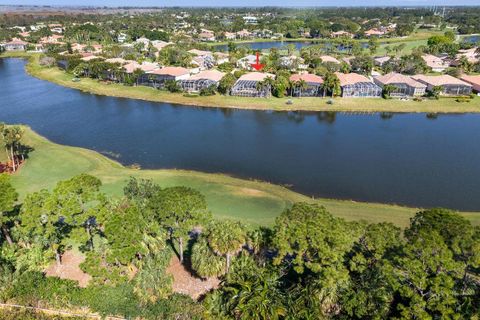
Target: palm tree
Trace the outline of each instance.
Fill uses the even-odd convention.
[[[308,84],[304,79],[300,79],[295,83],[295,87],[300,91],[298,91],[299,95],[299,99],[301,97],[302,91],[307,89],[308,88]]]
[[[340,90],[340,81],[338,77],[333,73],[330,72],[326,74],[324,78],[324,82],[322,86],[324,91],[324,97],[326,93],[326,91],[330,91],[331,93],[332,99]]]
[[[9,153],[9,158],[12,164],[12,168],[15,173],[17,167],[16,156],[17,150],[18,152],[19,143],[23,136],[24,130],[17,126],[11,127],[7,127],[3,126],[2,135],[7,153]]]
[[[389,84],[387,84],[383,86],[382,94],[385,99],[389,98],[392,92],[393,92],[398,89],[397,88],[395,85]]]
[[[209,245],[216,254],[226,257],[226,274],[229,271],[232,255],[239,253],[246,242],[246,232],[243,226],[239,222],[227,221],[218,221],[211,224],[208,231],[207,239]]]

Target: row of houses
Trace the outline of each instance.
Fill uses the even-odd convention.
[[[447,75],[432,76],[422,75],[409,76],[395,73],[377,76],[372,79],[356,73],[343,73],[337,72],[336,75],[339,80],[341,91],[341,97],[351,98],[362,97],[381,97],[385,86],[390,85],[394,89],[390,92],[390,96],[399,98],[410,97],[419,97],[425,95],[429,91],[433,91],[435,87],[440,87],[442,95],[458,96],[469,95],[473,90],[480,91],[480,76],[471,76],[465,75],[460,79]],[[120,63],[125,73],[130,74],[139,69],[143,72],[138,80],[138,84],[162,89],[167,81],[176,81],[183,90],[189,92],[198,92],[205,88],[213,86],[217,87],[220,81],[224,77],[225,73],[212,69],[199,70],[198,68],[189,69],[180,67],[161,67],[156,63],[128,61],[120,58],[105,59],[108,63]],[[274,74],[257,72],[248,72],[240,77],[232,88],[230,94],[235,96],[252,97],[269,97],[271,90],[270,86],[264,83],[267,78],[275,78]],[[320,96],[325,95],[323,80],[320,76],[304,72],[291,75],[290,81],[294,83],[301,81],[305,82],[306,86],[292,88],[291,94],[295,96]],[[86,56],[81,60],[88,61],[99,57],[94,56]],[[119,81],[113,73],[106,78],[113,81]],[[200,56],[203,52],[197,52]]]

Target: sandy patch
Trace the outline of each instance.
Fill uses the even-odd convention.
[[[203,295],[213,289],[218,288],[220,280],[216,278],[210,278],[206,280],[203,280],[194,276],[193,274],[186,269],[184,265],[180,264],[179,260],[176,256],[172,258],[169,266],[166,271],[167,273],[172,275],[174,279],[173,286],[173,291],[179,293],[187,295],[196,300]]]
[[[80,254],[75,253],[71,250],[64,252],[62,259],[62,264],[57,266],[57,262],[53,262],[45,271],[46,276],[51,276],[58,277],[62,279],[67,279],[71,280],[78,281],[80,287],[86,287],[91,279],[91,276],[83,272],[80,268],[80,264],[85,261],[85,257]]]

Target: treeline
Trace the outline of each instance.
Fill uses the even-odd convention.
[[[349,222],[331,215],[325,208],[313,203],[296,203],[281,214],[271,228],[246,226],[238,221],[213,219],[202,194],[187,187],[162,188],[151,181],[131,178],[125,186],[123,198],[110,198],[100,191],[101,183],[97,178],[83,174],[57,184],[51,191],[43,190],[27,195],[21,204],[16,201],[18,196],[7,175],[0,175],[0,222],[2,230],[0,264],[0,301],[76,310],[83,308],[102,314],[145,319],[476,319],[480,311],[480,228],[458,214],[449,210],[435,209],[418,212],[404,231],[390,223]],[[195,275],[202,278],[219,277],[222,281],[219,287],[196,301],[172,291],[173,277],[165,270],[175,255]],[[82,251],[86,258],[80,268],[92,277],[86,288],[80,288],[74,281],[45,276],[42,271],[51,263],[62,264],[62,254],[71,249]]]

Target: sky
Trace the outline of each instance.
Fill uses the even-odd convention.
[[[296,0],[292,1],[280,0],[189,0],[0,0],[0,5],[10,5],[14,4],[19,5],[66,5],[105,6],[217,6],[240,6],[244,7],[249,6],[334,6],[338,5],[347,6],[421,6],[444,5],[480,5],[480,0],[383,0],[371,0],[367,1],[349,0],[338,1],[308,0]]]

